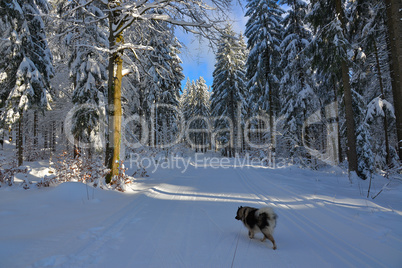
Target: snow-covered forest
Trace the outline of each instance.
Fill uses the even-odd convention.
[[[397,79],[400,61],[395,64],[392,40],[401,41],[390,37],[391,12],[385,1],[248,1],[244,7],[247,21],[245,33],[234,33],[230,21],[230,1],[214,1],[208,6],[198,1],[145,2],[141,1],[25,1],[2,1],[1,12],[0,66],[1,76],[1,138],[16,145],[15,166],[20,166],[26,161],[45,159],[62,153],[102,158],[106,167],[112,170],[107,181],[118,175],[118,164],[138,148],[150,147],[163,150],[178,144],[198,150],[220,150],[224,156],[249,153],[257,157],[279,157],[290,160],[298,159],[305,167],[314,168],[325,164],[343,165],[363,179],[371,178],[372,173],[394,173],[400,170],[400,113],[400,83]],[[212,85],[206,85],[203,78],[186,82],[183,91],[181,84],[184,78],[180,55],[183,44],[174,36],[178,27],[209,40],[215,51],[216,59]]]
[[[360,210],[362,199],[373,203],[362,209],[377,208],[375,217],[386,217],[392,212],[391,225],[384,227],[392,238],[388,263],[377,262],[373,266],[398,266],[402,261],[394,255],[402,251],[402,236],[393,223],[402,216],[400,204],[394,208],[390,203],[402,201],[392,195],[401,192],[402,170],[402,3],[397,0],[189,0],[0,0],[0,217],[12,216],[16,197],[32,191],[21,204],[28,205],[43,192],[46,202],[56,199],[56,204],[77,200],[56,198],[49,188],[60,187],[60,196],[83,190],[70,182],[86,183],[86,200],[98,200],[90,197],[90,191],[109,200],[119,203],[122,193],[104,193],[100,190],[116,190],[162,201],[170,192],[169,183],[181,185],[176,193],[183,197],[194,196],[209,202],[230,202],[236,208],[244,202],[298,210],[286,201],[286,194],[301,202],[304,210],[330,201],[322,197],[308,198],[302,182],[315,185],[307,176],[318,178],[319,173],[330,183],[322,185],[325,195],[337,195],[327,189],[337,180],[336,190],[346,198],[355,198],[345,187],[358,187],[358,201],[344,205]],[[208,84],[203,77],[193,80],[185,77],[181,59],[187,45],[179,37],[179,31],[204,41],[215,56],[212,84]],[[22,261],[17,266],[76,266],[79,261],[65,257],[36,262]],[[246,21],[244,32],[236,32],[231,11],[234,5],[242,5]],[[357,262],[336,261],[334,265],[367,265],[363,258],[372,254],[374,246],[362,253],[351,240],[347,245],[361,255]],[[207,266],[234,266],[237,246],[233,258],[220,262],[212,258]],[[168,266],[192,267],[188,253],[184,259],[168,262]],[[324,223],[329,211],[321,208],[307,218],[320,214],[318,221]],[[229,176],[239,176],[240,180],[233,183],[233,193],[221,186],[230,183]],[[292,190],[281,184],[263,179],[271,174],[275,180],[282,177]],[[0,266],[12,267],[12,261],[0,253]],[[343,215],[341,202],[335,201],[330,210]],[[283,262],[279,258],[274,261],[280,266],[295,267],[297,263]],[[171,177],[194,179],[191,187]],[[335,254],[326,261],[309,263],[332,266]],[[201,182],[202,176],[217,177],[216,181]],[[163,261],[145,262],[145,266],[160,266]],[[123,221],[137,222],[135,218],[117,215]],[[142,206],[136,201],[122,202],[128,206]],[[86,258],[82,266],[98,266]],[[141,201],[155,208],[158,204],[150,202],[144,197]],[[215,186],[223,191],[223,200],[213,197],[220,194]],[[278,196],[269,198],[269,185]],[[329,232],[319,232],[327,239],[333,239]],[[196,193],[190,187],[209,188]],[[246,184],[247,192],[236,195],[242,188]],[[301,181],[291,180],[293,171]],[[99,238],[115,235],[106,231]],[[193,170],[201,166],[206,169],[200,173]],[[384,195],[380,205],[373,200]],[[284,221],[293,219],[291,214],[286,214]],[[345,218],[354,216],[353,212],[347,211]],[[5,248],[0,235],[0,251]],[[101,261],[101,266],[106,267],[111,263]],[[369,234],[367,225],[361,235]],[[207,217],[221,217],[218,212]],[[307,268],[309,260],[301,258]],[[13,218],[6,222],[11,228]],[[287,229],[296,228],[288,222]],[[176,248],[181,251],[186,248],[182,245]],[[301,213],[295,221],[303,220]],[[314,244],[312,250],[321,248]],[[260,178],[253,180],[253,173]],[[174,225],[173,215],[169,224]]]

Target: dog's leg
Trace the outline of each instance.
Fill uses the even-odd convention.
[[[266,238],[267,238],[271,241],[273,245],[273,249],[276,250],[277,248],[275,241],[272,235],[270,234],[264,234],[264,238],[260,241],[264,242]]]
[[[250,230],[249,231],[249,238],[252,239],[254,238],[254,232]]]

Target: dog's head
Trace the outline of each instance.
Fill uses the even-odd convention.
[[[244,208],[241,206],[240,206],[237,211],[237,214],[235,218],[237,220],[242,220],[243,210]]]

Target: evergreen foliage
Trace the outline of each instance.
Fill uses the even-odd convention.
[[[103,25],[99,23],[99,19],[105,16],[101,8],[92,3],[81,7],[82,3],[74,1],[64,1],[59,3],[58,9],[60,10],[61,16],[67,16],[64,26],[61,30],[65,37],[64,42],[71,52],[69,61],[70,73],[74,88],[72,98],[72,102],[78,109],[74,114],[72,120],[72,132],[76,140],[88,143],[93,143],[94,137],[100,130],[100,121],[102,114],[102,109],[105,102],[104,87],[107,77],[107,54],[99,51],[100,47],[104,49],[108,47],[108,39]],[[87,27],[82,27],[83,22]]]
[[[50,79],[53,75],[52,56],[49,49],[45,30],[45,25],[41,15],[48,12],[48,5],[46,0],[10,0],[0,2],[0,27],[1,31],[0,38],[0,107],[4,107],[5,111],[1,115],[2,121],[9,125],[18,122],[18,136],[17,140],[18,156],[18,166],[22,165],[23,161],[23,137],[24,127],[23,116],[24,112],[31,108],[43,111],[50,109],[51,96],[50,93]]]
[[[305,16],[307,12],[307,2],[300,0],[296,1],[292,0],[284,0],[279,3],[290,6],[282,22],[284,29],[283,40],[281,44],[281,60],[280,64],[284,74],[280,83],[280,91],[282,104],[282,114],[284,117],[284,136],[287,141],[289,148],[290,155],[306,156],[304,151],[296,152],[303,149],[303,139],[302,135],[305,122],[309,115],[315,112],[319,107],[319,103],[317,97],[314,92],[314,87],[313,72],[309,63],[310,58],[307,53],[306,49],[312,39],[312,35],[305,21]]]
[[[278,67],[280,52],[281,35],[283,28],[281,23],[283,11],[275,0],[249,0],[246,6],[247,10],[245,14],[249,18],[246,24],[245,36],[248,38],[247,47],[249,50],[249,54],[246,65],[247,70],[246,75],[248,80],[247,87],[249,89],[250,95],[248,102],[252,113],[257,114],[261,111],[268,113],[270,122],[270,141],[273,147],[274,140],[273,125],[274,116],[280,109],[278,94],[279,81],[281,73]]]
[[[214,130],[220,135],[216,138],[220,146],[229,145],[227,149],[230,156],[234,156],[236,149],[241,150],[241,140],[242,126],[245,123],[241,121],[246,112],[245,108],[246,104],[246,90],[245,61],[247,57],[247,53],[242,34],[238,38],[229,24],[225,30],[220,40],[216,55],[216,62],[213,74],[213,79],[211,99],[211,114],[214,118]],[[232,131],[220,131],[231,127]]]
[[[72,130],[75,140],[84,143],[102,145],[100,137],[106,135],[105,161],[117,180],[124,177],[120,148],[123,130],[126,140],[146,146],[164,147],[178,140],[178,134],[187,133],[184,138],[196,151],[223,148],[226,156],[233,156],[244,149],[252,151],[253,156],[265,158],[269,155],[302,160],[312,167],[328,162],[325,158],[334,150],[333,158],[339,157],[335,164],[348,161],[350,171],[356,171],[361,178],[372,178],[375,172],[399,172],[401,164],[398,157],[401,115],[399,70],[400,46],[397,1],[393,0],[327,0],[248,0],[246,7],[246,28],[247,48],[242,35],[235,32],[230,25],[216,33],[218,20],[208,19],[209,9],[204,3],[196,1],[143,1],[35,0],[2,0],[0,6],[0,128],[9,128],[9,135],[17,147],[18,165],[22,164],[24,151],[31,161],[39,157],[45,158],[56,151],[68,151],[72,148],[65,136],[65,115],[74,108]],[[196,81],[188,80],[181,95],[181,82],[184,78],[180,53],[183,46],[174,34],[177,26],[213,39],[216,43],[216,61],[211,92],[202,76]],[[246,137],[251,143],[264,145],[265,149],[245,147]],[[228,0],[212,0],[223,11],[227,6]],[[131,115],[134,119],[121,129],[121,122]],[[5,131],[0,130],[0,141],[5,139]],[[182,126],[180,111],[188,124]],[[357,144],[354,151],[352,139]],[[54,57],[55,68],[51,65]],[[286,5],[286,14],[282,9]]]
[[[131,40],[143,45],[144,49],[139,50],[135,56],[131,54],[137,73],[129,76],[130,83],[126,84],[124,94],[125,98],[130,101],[125,106],[125,110],[129,113],[137,114],[153,121],[151,128],[150,139],[153,139],[153,145],[161,145],[168,144],[174,140],[179,128],[178,123],[179,97],[181,90],[181,82],[184,78],[183,69],[181,66],[182,61],[179,56],[181,47],[180,43],[174,34],[174,28],[170,26],[165,22],[159,22],[155,21],[150,24],[146,23],[141,24],[142,27],[148,27],[146,32],[142,34],[141,38],[135,37],[136,29],[132,29]]]
[[[47,1],[43,0],[38,1],[30,0],[11,0],[9,1],[2,1],[0,5],[0,27],[1,31],[0,42],[0,71],[1,75],[0,80],[0,90],[1,100],[0,105],[6,108],[6,121],[9,125],[15,122],[19,119],[23,112],[30,108],[45,110],[50,109],[50,103],[51,99],[49,82],[53,74],[52,60],[52,56],[49,49],[43,21],[41,16],[43,12],[48,12],[48,6]]]
[[[181,99],[181,109],[187,124],[186,133],[187,142],[197,150],[206,151],[210,144],[209,144],[211,128],[210,121],[210,93],[204,79],[201,77],[194,82],[193,80],[190,84],[188,79]]]

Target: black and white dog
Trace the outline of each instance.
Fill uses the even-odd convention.
[[[250,207],[244,207],[240,206],[237,211],[236,220],[241,220],[246,227],[247,227],[249,231],[249,235],[250,239],[254,238],[254,232],[262,232],[264,236],[261,242],[264,242],[266,238],[273,243],[273,247],[274,251],[277,247],[275,241],[273,237],[273,232],[276,225],[277,214],[273,210],[271,207],[264,207],[259,209]]]

